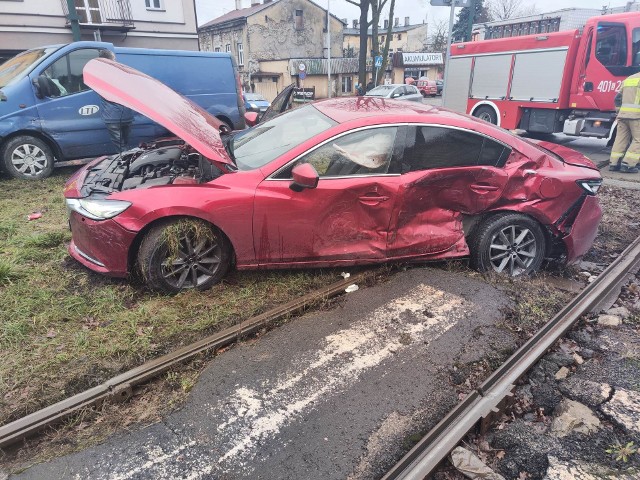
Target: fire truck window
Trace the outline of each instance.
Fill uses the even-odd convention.
[[[632,42],[632,66],[640,66],[640,28],[633,29]]]
[[[622,66],[626,65],[627,51],[626,33],[624,24],[606,23],[600,23],[598,26],[596,43],[595,56],[600,63],[605,66]]]

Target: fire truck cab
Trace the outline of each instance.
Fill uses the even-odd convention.
[[[622,82],[627,76],[640,71],[640,12],[593,17],[587,21],[582,31],[574,30],[463,43],[452,45],[445,106],[473,115],[507,129],[517,129],[545,133],[563,132],[570,135],[604,138],[610,136],[615,117],[614,97]]]

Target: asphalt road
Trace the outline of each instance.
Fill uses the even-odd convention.
[[[490,285],[462,274],[418,267],[395,275],[388,283],[347,294],[342,303],[330,311],[308,314],[277,328],[256,340],[245,342],[215,358],[206,369],[185,406],[163,422],[141,430],[116,435],[102,445],[31,468],[11,479],[149,479],[172,478],[205,479],[318,479],[373,478],[381,476],[410,445],[409,436],[433,426],[457,401],[460,388],[452,364],[468,364],[515,344],[510,334],[494,326],[507,302],[503,294]]]

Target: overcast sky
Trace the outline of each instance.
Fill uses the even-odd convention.
[[[409,16],[412,24],[442,20],[448,21],[449,15],[449,7],[431,7],[429,0],[396,0],[394,17],[399,17],[402,25],[405,16]],[[535,3],[538,13],[546,12],[566,8],[595,8],[600,9],[604,4],[615,7],[626,5],[626,0],[538,0],[534,2],[523,0],[523,4]],[[196,0],[197,11],[199,24],[201,25],[230,11],[235,9],[235,0]],[[353,25],[351,20],[359,18],[359,9],[344,0],[330,0],[331,13],[340,18],[347,18],[349,26]],[[327,8],[327,0],[312,0],[323,8]],[[243,8],[250,7],[251,0],[240,0]]]

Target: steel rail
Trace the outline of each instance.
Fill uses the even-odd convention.
[[[433,472],[449,453],[480,420],[496,410],[501,401],[510,394],[517,380],[529,370],[545,353],[560,338],[586,313],[590,312],[621,285],[631,271],[640,267],[640,237],[627,247],[599,276],[522,346],[501,366],[454,408],[395,465],[386,474],[382,479],[422,480]]]
[[[279,306],[236,325],[136,367],[101,384],[0,427],[0,448],[8,446],[28,437],[49,426],[56,424],[84,408],[100,404],[106,400],[124,401],[132,395],[132,388],[154,377],[183,362],[188,361],[204,351],[223,348],[246,336],[253,334],[268,324],[299,312],[311,304],[320,300],[332,298],[343,292],[346,287],[352,284],[362,282],[372,275],[370,272],[364,272],[337,282]]]

